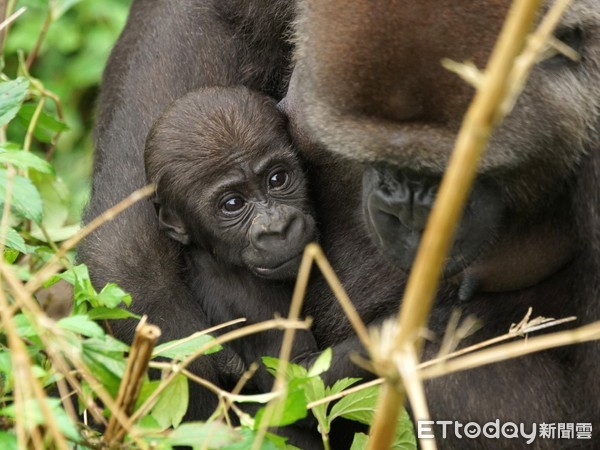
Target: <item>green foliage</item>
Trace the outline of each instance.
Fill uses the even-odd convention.
[[[368,425],[372,423],[376,409],[379,392],[379,386],[371,387],[346,395],[332,405],[332,401],[321,401],[344,391],[361,380],[357,378],[345,378],[336,381],[333,386],[326,386],[319,375],[329,369],[332,357],[332,349],[327,349],[320,356],[311,368],[307,370],[301,366],[289,363],[286,368],[286,376],[288,384],[288,397],[285,401],[282,410],[282,416],[279,420],[271,421],[268,425],[289,424],[305,417],[306,413],[298,410],[301,405],[307,405],[313,402],[320,402],[310,410],[319,424],[319,430],[327,447],[328,437],[333,421],[340,417]],[[412,450],[417,449],[413,426],[408,413],[404,410],[398,422],[397,431],[393,446],[394,450]],[[265,357],[263,361],[270,373],[276,374],[280,363],[277,359]],[[368,437],[362,437],[359,433],[355,438],[352,449],[365,449]],[[258,422],[262,409],[257,416]],[[294,403],[293,409],[290,403]]]
[[[24,5],[28,9],[12,26],[6,40],[4,58],[7,74],[19,72],[19,52],[29,55],[36,45],[44,28],[44,23],[50,15],[51,21],[46,33],[42,38],[38,54],[30,68],[30,73],[40,85],[29,90],[25,103],[7,129],[8,141],[22,142],[40,99],[40,87],[54,94],[61,101],[62,119],[58,114],[57,105],[49,99],[44,103],[42,112],[36,123],[31,151],[38,154],[53,152],[53,163],[61,183],[53,189],[41,189],[43,198],[52,191],[56,191],[52,209],[46,212],[46,217],[57,214],[57,196],[64,211],[60,217],[65,225],[77,224],[83,207],[89,194],[89,183],[91,171],[92,143],[91,129],[93,124],[96,98],[103,68],[113,45],[125,22],[130,0],[52,0],[18,0],[16,9]],[[52,178],[39,178],[35,180],[38,187],[47,183],[50,187],[54,184]],[[0,125],[4,117],[4,111],[0,109]],[[71,236],[78,229],[73,227],[69,231]],[[56,240],[62,240],[69,236],[59,235]],[[50,228],[58,228],[54,222]],[[16,80],[27,80],[22,76]]]

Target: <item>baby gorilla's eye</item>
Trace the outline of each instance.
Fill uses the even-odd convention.
[[[287,172],[282,170],[272,174],[269,180],[269,187],[272,189],[278,189],[286,185],[288,180],[289,176]]]
[[[245,202],[242,198],[238,196],[233,196],[235,197],[231,197],[224,202],[222,208],[227,212],[236,212],[240,210],[244,207],[245,203]]]

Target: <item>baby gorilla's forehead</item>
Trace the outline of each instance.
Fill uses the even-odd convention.
[[[294,171],[301,171],[299,159],[290,148],[279,148],[265,147],[251,151],[246,151],[242,149],[221,156],[218,161],[213,160],[207,169],[204,179],[213,189],[218,190],[244,185],[257,185],[251,187],[258,187],[273,170],[283,169]]]

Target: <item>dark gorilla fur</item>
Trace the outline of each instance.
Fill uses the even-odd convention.
[[[193,296],[205,308],[211,325],[218,325],[244,316],[249,324],[287,315],[295,278],[305,245],[315,238],[315,224],[307,195],[305,177],[286,130],[286,122],[271,99],[242,87],[230,88],[207,88],[192,92],[179,99],[159,118],[150,131],[145,150],[145,161],[148,181],[156,184],[156,201],[160,228],[182,245],[183,277]],[[281,331],[274,330],[264,333],[254,334],[230,344],[247,368],[263,356],[278,356],[282,335]],[[291,358],[296,363],[317,351],[317,346],[310,332],[297,332]],[[269,390],[274,380],[263,368],[253,380],[260,392]]]
[[[263,2],[260,7],[242,0],[228,1],[162,0],[158,1],[134,0],[126,26],[110,57],[104,76],[96,129],[96,151],[91,200],[83,220],[88,221],[147,183],[144,162],[144,144],[151,126],[172,102],[189,92],[205,86],[230,86],[243,85],[278,98],[285,92],[284,74],[289,63],[291,46],[284,38],[292,19],[292,3],[276,1]],[[133,295],[132,311],[149,315],[150,320],[161,328],[163,341],[181,338],[208,327],[211,322],[206,306],[198,303],[182,278],[183,266],[176,243],[159,230],[158,218],[152,200],[139,202],[91,235],[79,249],[79,259],[88,264],[93,282],[98,287],[110,281],[116,282]],[[216,385],[227,385],[232,378],[238,379],[245,368],[241,358],[229,348],[216,354],[195,360],[190,369]],[[215,396],[194,383],[190,385],[191,400],[187,418],[207,418],[218,404]],[[134,321],[117,321],[111,325],[115,335],[126,340],[133,338]]]
[[[347,209],[334,217],[319,209],[321,240],[363,317],[377,308],[380,317],[393,310],[401,292],[400,283],[376,279],[372,297],[389,303],[375,306],[355,283],[373,276],[367,260],[361,257],[362,268],[344,259],[339,243],[353,241],[347,236],[364,234],[358,219],[348,222],[356,210],[364,210],[366,229],[389,260],[404,271],[408,269],[457,132],[474,90],[439,64],[442,58],[472,62],[483,68],[501,26],[510,1],[465,2],[453,0],[383,2],[330,0],[302,1],[297,33],[297,60],[284,107],[288,111],[296,144],[312,170],[351,158],[366,164],[362,185],[356,179],[346,191]],[[529,82],[514,109],[491,139],[446,265],[446,278],[429,321],[429,329],[441,334],[454,307],[482,319],[483,329],[465,341],[463,346],[506,333],[511,322],[518,322],[530,305],[536,315],[551,317],[577,316],[579,325],[600,319],[598,295],[600,289],[598,196],[600,189],[598,136],[600,129],[600,11],[596,0],[575,0],[554,34],[581,54],[579,62],[552,53],[533,69]],[[483,423],[494,420],[530,423],[591,422],[594,431],[592,440],[535,440],[534,448],[599,448],[600,440],[599,344],[595,342],[544,352],[426,382],[432,419]],[[348,333],[330,324],[339,324],[326,299],[309,298],[307,313],[315,316],[314,332],[319,344],[339,342]],[[449,439],[437,441],[442,448],[501,448],[521,446],[522,441]],[[315,204],[328,206],[332,200],[324,189]],[[431,344],[425,350],[425,357],[434,356],[438,346]],[[340,220],[348,225],[344,230],[335,230]],[[322,186],[320,179],[310,181],[316,186]]]
[[[292,133],[306,164],[322,245],[364,321],[374,325],[395,312],[402,294],[407,262],[402,260],[403,249],[413,253],[416,239],[464,112],[474,92],[461,80],[441,67],[440,59],[470,60],[484,67],[510,1],[402,0],[393,3],[365,0],[300,0],[295,69],[283,107],[290,117]],[[441,288],[428,328],[441,334],[455,306],[482,319],[485,328],[463,345],[502,334],[532,306],[536,315],[559,317],[577,315],[579,325],[599,319],[600,274],[600,205],[598,133],[600,126],[600,15],[595,0],[576,0],[556,33],[583,54],[578,63],[556,55],[537,66],[514,111],[494,136],[482,164],[470,206],[472,213],[460,226],[477,231],[478,238],[453,248],[452,261],[464,258]],[[97,134],[96,166],[88,220],[144,184],[143,145],[150,126],[173,99],[201,86],[242,84],[280,99],[287,90],[285,75],[291,49],[287,39],[295,5],[290,1],[217,0],[137,1],[105,72]],[[596,342],[539,353],[434,380],[426,384],[431,413],[435,420],[538,422],[591,422],[594,430],[592,441],[536,440],[532,448],[600,448],[599,346]],[[151,201],[137,205],[89,238],[80,251],[97,286],[115,280],[134,295],[134,310],[145,313],[161,327],[166,340],[189,334],[209,324],[208,312],[196,302],[182,280],[176,245],[161,235]],[[334,345],[334,360],[328,378],[364,374],[348,362],[347,354],[361,348],[342,312],[321,278],[311,284],[305,311],[315,318],[313,332],[320,348]],[[238,371],[239,357],[232,351],[197,361],[194,369],[216,383]],[[505,441],[461,439],[438,442],[444,448],[507,448]],[[215,401],[200,389],[192,399],[193,416],[205,418]],[[125,338],[131,335],[131,325],[119,324],[115,333]],[[396,215],[399,219],[390,225],[380,213]],[[485,202],[493,208],[482,214],[476,205]],[[406,203],[416,202],[415,212],[406,214]],[[425,357],[435,354],[436,345],[428,345]],[[382,258],[378,245],[388,254]]]

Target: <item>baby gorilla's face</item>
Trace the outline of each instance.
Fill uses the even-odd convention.
[[[207,250],[222,263],[247,269],[259,276],[272,279],[292,278],[296,274],[304,246],[316,238],[316,228],[311,206],[307,196],[305,178],[299,161],[291,145],[284,118],[269,98],[243,87],[201,89],[182,97],[156,122],[147,140],[145,158],[148,181],[156,183],[160,227],[172,238],[186,245],[191,244]]]
[[[307,196],[305,179],[298,161],[290,151],[272,148],[260,156],[244,153],[233,158],[228,169],[219,175],[203,193],[209,197],[210,209],[204,208],[193,213],[205,225],[204,238],[207,230],[212,237],[207,243],[217,257],[232,264],[245,267],[260,277],[275,279],[294,278],[297,272],[304,247],[316,237],[316,226]]]

